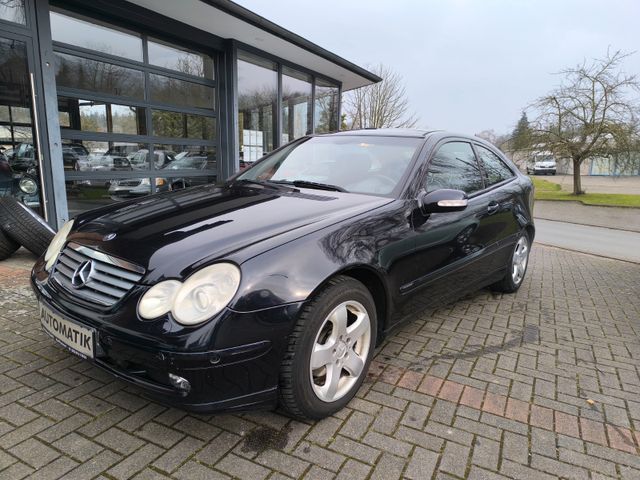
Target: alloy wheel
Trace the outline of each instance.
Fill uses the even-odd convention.
[[[310,378],[314,393],[321,400],[325,402],[333,402],[341,398],[348,393],[363,373],[370,349],[371,327],[371,321],[365,307],[357,301],[346,301],[335,307],[324,320],[316,336],[310,358]]]
[[[519,285],[523,278],[524,277],[528,261],[529,249],[529,244],[526,236],[522,236],[518,241],[515,248],[512,261],[512,278],[515,285]]]

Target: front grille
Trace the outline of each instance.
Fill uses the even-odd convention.
[[[129,186],[134,187],[138,186],[142,183],[142,179],[134,179],[132,180],[119,180],[116,184],[116,186]]]
[[[111,306],[115,304],[138,283],[144,273],[144,268],[76,243],[69,243],[61,253],[52,271],[52,278],[62,287],[73,295],[88,302],[102,306]],[[79,269],[84,263],[86,268]],[[83,270],[83,275],[76,271]]]

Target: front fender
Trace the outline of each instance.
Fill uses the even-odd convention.
[[[342,222],[329,228],[320,230],[277,247],[241,262],[242,278],[238,293],[229,307],[237,311],[253,311],[285,304],[306,301],[333,276],[356,269],[360,272],[369,271],[385,289],[385,300],[399,290],[396,286],[405,281],[406,270],[403,265],[414,244],[413,238],[408,234],[410,227],[403,204],[399,207],[378,212],[374,215]]]

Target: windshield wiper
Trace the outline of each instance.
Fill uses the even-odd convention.
[[[339,186],[335,185],[303,180],[294,180],[290,181],[282,180],[272,181],[272,183],[292,185],[302,188],[308,188],[324,190],[333,191],[344,192],[348,192],[347,190]]]
[[[280,184],[283,182],[275,182],[262,180],[262,181],[246,179],[239,179],[232,182],[233,183],[239,183],[255,185],[265,188],[269,188],[277,190],[298,191],[298,189],[285,186],[286,185]]]

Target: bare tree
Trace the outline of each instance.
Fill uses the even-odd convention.
[[[621,68],[623,61],[631,54],[618,51],[612,53],[608,51],[605,57],[561,71],[562,81],[559,87],[534,102],[530,107],[537,115],[532,125],[533,143],[550,151],[558,158],[568,158],[572,161],[574,182],[573,193],[579,195],[584,193],[581,186],[580,167],[586,159],[599,157],[624,156],[631,157],[638,146],[638,110],[637,99],[633,98],[633,93],[640,90],[636,75],[627,74]]]
[[[351,129],[364,128],[383,128],[398,127],[411,128],[416,126],[418,119],[410,110],[409,103],[403,81],[401,76],[388,67],[381,64],[372,68],[373,72],[382,78],[381,82],[356,89],[344,95],[343,107],[347,117],[347,123]]]

